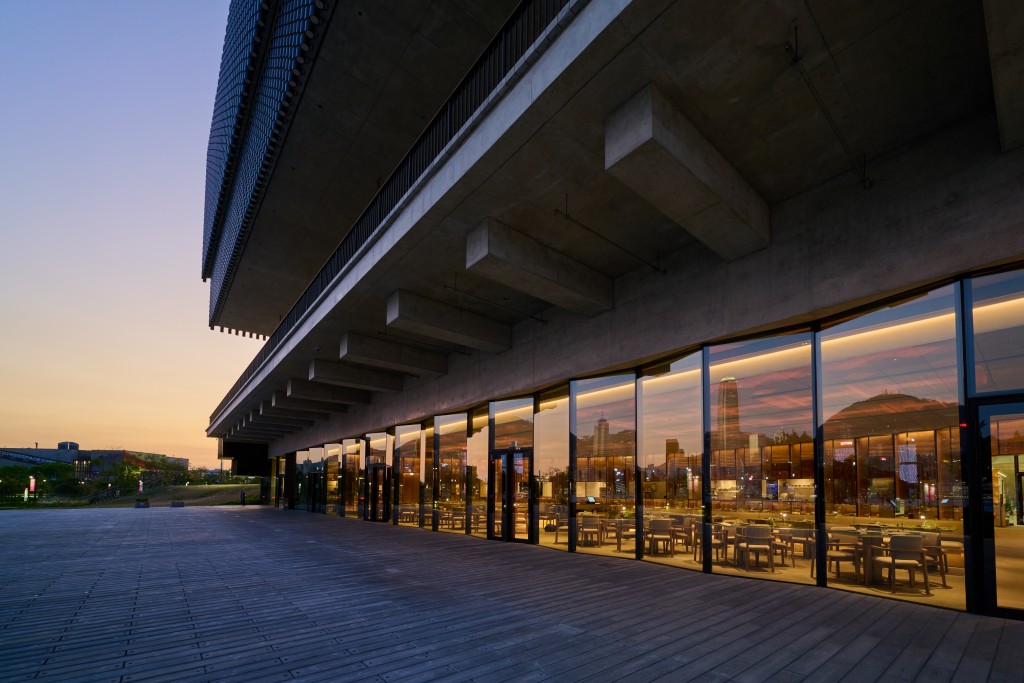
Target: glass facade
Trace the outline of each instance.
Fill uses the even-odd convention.
[[[823,331],[820,336],[822,425],[825,474],[825,502],[832,552],[852,555],[853,562],[844,575],[839,563],[832,563],[829,584],[865,591],[882,582],[887,556],[878,554],[887,534],[925,531],[936,535],[927,539],[940,548],[943,539],[962,543],[966,489],[963,482],[960,450],[959,387],[955,288],[948,286],[906,303],[871,313]],[[966,602],[961,571],[946,571],[944,577],[953,589],[941,594],[944,605],[962,608]]]
[[[538,512],[538,542],[545,546],[568,550],[569,546],[569,386],[564,385],[538,395],[534,415],[534,472]]]
[[[722,545],[721,561],[715,561],[713,572],[735,574],[757,572],[766,578],[810,583],[810,559],[800,552],[805,572],[797,570],[798,557],[790,551],[793,525],[812,527],[814,520],[814,428],[812,394],[812,334],[806,333],[710,347],[708,372],[712,517],[710,535],[713,541]]]
[[[467,478],[468,456],[467,414],[458,414],[438,416],[434,420],[434,436],[437,476],[435,494],[435,507],[437,511],[439,530],[466,534],[470,500],[468,496]]]
[[[365,479],[365,474],[363,458],[363,439],[344,439],[342,443],[342,464],[340,468],[340,481],[341,509],[340,514],[344,516],[361,517],[363,512],[361,503],[363,499],[361,493]]]
[[[575,464],[575,546],[578,551],[603,553],[606,539],[621,529],[620,520],[636,519],[636,479],[635,475],[636,425],[635,375],[621,375],[574,381],[571,386],[571,435]]]
[[[469,533],[476,536],[485,537],[488,529],[487,520],[489,481],[488,477],[489,443],[489,415],[487,406],[483,406],[470,411],[467,435],[467,446],[468,460],[466,477],[468,489]]]
[[[423,425],[407,425],[295,454],[295,460],[273,459],[273,490],[278,501],[325,501],[345,515],[495,539],[525,541],[563,550],[643,559],[694,570],[824,586],[979,612],[1024,616],[1024,435],[1024,271],[959,280],[855,315],[821,321],[802,331],[710,345],[634,372],[569,381],[527,397],[496,401],[461,413],[425,417]]]
[[[530,512],[530,482],[532,474],[532,465],[534,430],[534,402],[532,397],[493,402],[489,409],[491,442],[489,457],[489,472],[491,484],[488,502],[489,537],[510,540],[528,540],[536,536],[535,525],[536,515]]]
[[[672,555],[647,553],[645,558],[695,569],[700,568],[698,552],[701,538],[702,502],[703,409],[702,404],[702,358],[699,352],[675,361],[645,369],[637,381],[638,423],[638,463],[640,476],[641,514],[637,516],[646,523],[655,518],[671,519],[673,537]],[[628,546],[631,531],[636,541],[635,527],[624,521],[624,538],[616,545],[628,552],[636,552]]]
[[[341,444],[326,444],[325,449],[324,472],[325,470],[324,511],[328,514],[340,514],[340,487]]]
[[[423,462],[424,456],[421,429],[419,425],[406,425],[396,427],[393,441],[394,453],[393,467],[395,492],[394,498],[395,504],[394,517],[399,524],[420,526],[422,517],[421,510],[423,497],[424,471]]]

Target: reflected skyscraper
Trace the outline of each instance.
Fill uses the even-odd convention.
[[[718,449],[725,449],[733,447],[739,431],[739,408],[738,381],[733,377],[725,377],[720,381],[718,395],[717,419],[716,426],[717,442],[713,446]]]

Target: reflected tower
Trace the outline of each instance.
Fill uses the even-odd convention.
[[[718,442],[713,447],[722,450],[730,448],[739,432],[739,410],[738,381],[733,377],[725,377],[720,382],[718,394],[717,426]]]

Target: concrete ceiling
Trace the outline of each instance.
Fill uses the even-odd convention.
[[[940,129],[993,109],[993,92],[982,4],[957,1],[885,1],[854,3],[737,0],[712,5],[694,0],[644,3],[593,45],[591,62],[566,78],[557,104],[533,130],[516,132],[492,147],[479,174],[464,183],[426,219],[414,238],[395,246],[311,334],[299,342],[267,380],[249,394],[255,407],[295,377],[305,378],[311,358],[336,362],[339,339],[346,331],[378,336],[385,332],[387,299],[399,288],[511,325],[529,317],[543,318],[550,304],[465,271],[466,235],[491,216],[545,246],[613,279],[638,268],[657,268],[659,256],[688,248],[719,257],[605,170],[605,120],[646,85],[654,84],[690,121],[770,207],[853,170],[870,178],[872,160],[899,150]],[[275,176],[262,211],[260,229],[268,235],[269,216],[289,212],[292,228],[302,223],[302,248],[282,259],[302,259],[310,242],[320,245],[355,213],[333,203],[341,172],[316,184],[318,197],[300,190],[299,173],[287,187]],[[362,147],[358,158],[376,152],[377,137],[356,140],[346,127],[341,141],[330,142],[327,110],[341,106],[334,79],[323,86],[319,70],[314,73],[278,168],[308,156],[318,159],[325,144]],[[246,288],[247,304],[236,303],[238,320],[259,320],[259,331],[270,331],[306,283],[274,261],[263,285],[289,294],[262,300]],[[412,346],[448,353],[460,347],[404,332],[396,338]],[[263,252],[249,251],[239,272],[255,273],[272,262]],[[334,29],[323,48],[329,60],[337,60],[344,34]],[[276,241],[253,234],[262,251],[277,251],[293,234],[284,230]],[[400,132],[418,115],[394,112]],[[237,279],[236,286],[256,286],[253,280]],[[397,142],[379,155],[399,153]],[[231,416],[221,416],[216,424],[231,425]],[[383,130],[390,124],[372,115]]]

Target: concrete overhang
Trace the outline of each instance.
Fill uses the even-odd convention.
[[[273,331],[376,192],[514,8],[519,0],[435,0],[431,2],[381,2],[377,0],[357,0],[338,4],[322,31],[321,43],[256,214],[240,260],[228,289],[220,317],[210,324],[266,335]]]
[[[817,1],[796,5],[731,1],[712,6],[690,0],[620,1],[586,3],[544,47],[459,138],[335,280],[238,394],[229,397],[212,417],[208,432],[213,436],[288,385],[286,397],[351,405],[343,420],[359,420],[371,395],[360,402],[337,401],[328,392],[354,390],[305,380],[311,362],[347,363],[405,373],[404,389],[437,379],[398,365],[384,366],[405,348],[447,358],[448,371],[465,355],[502,353],[504,342],[487,347],[473,341],[481,321],[510,331],[509,344],[529,344],[515,335],[523,321],[542,326],[556,307],[560,316],[586,314],[496,273],[467,270],[467,239],[488,218],[510,227],[530,241],[516,251],[578,263],[612,283],[639,270],[657,272],[664,256],[684,252],[713,263],[737,255],[719,252],[678,222],[663,202],[638,191],[606,169],[607,120],[651,84],[768,208],[776,206],[838,177],[864,192],[874,162],[993,107],[984,17],[979,3],[898,3],[868,6]],[[396,346],[386,362],[366,352],[338,357],[347,334]],[[293,449],[324,442],[301,432],[282,438],[280,447]],[[535,278],[538,264],[505,259]],[[794,40],[794,26],[800,28],[796,59],[783,45]],[[413,406],[397,420],[422,418]],[[472,406],[464,401],[444,407],[453,411]],[[328,440],[351,435],[343,430],[327,435]],[[516,388],[531,390],[527,379]]]

